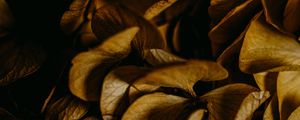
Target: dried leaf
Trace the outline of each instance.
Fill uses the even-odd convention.
[[[5,0],[0,0],[0,15],[1,13],[0,20],[0,38],[4,36],[10,32],[11,28],[12,30],[14,19],[13,21],[13,17],[11,13],[10,9]]]
[[[239,63],[240,69],[244,72],[248,73],[269,72],[273,72],[287,70],[300,70],[300,57],[298,53],[300,52],[300,45],[295,38],[282,33],[275,29],[271,26],[266,23],[261,16],[259,19],[252,21],[246,34],[242,48],[240,54]]]
[[[191,113],[187,120],[203,120],[205,117],[206,112],[207,114],[207,110],[203,109],[199,109]]]
[[[235,120],[252,120],[253,115],[256,110],[262,104],[270,97],[270,93],[267,91],[260,91],[258,92],[253,92],[248,95],[243,101],[235,117]]]
[[[298,71],[285,71],[279,73],[277,83],[277,88],[278,104],[280,115],[281,120],[286,120],[291,113],[300,105],[300,88],[299,90],[300,82],[300,72]]]
[[[238,111],[240,106],[245,98],[252,92],[258,91],[258,89],[249,85],[240,83],[236,83],[234,84],[230,84],[213,90],[207,93],[200,97],[200,100],[206,101],[209,113],[209,119],[212,120],[233,120]]]
[[[161,49],[149,49],[147,50],[145,51],[147,52],[144,52],[145,57],[144,57],[148,63],[149,63],[154,66],[159,66],[164,65],[171,64],[179,62],[185,62],[186,60],[182,58],[172,54],[168,52]]]
[[[157,119],[165,120],[169,120],[180,119],[181,115],[186,108],[188,103],[188,99],[181,97],[166,94],[162,93],[155,93],[151,94],[145,95],[138,99],[132,104],[130,106],[124,114],[122,118],[122,120],[159,120]]]
[[[136,79],[144,74],[148,71],[147,69],[134,66],[123,66],[125,67],[120,67],[115,69],[112,71],[107,75],[106,76],[104,80],[103,85],[100,102],[100,107],[103,119],[106,120],[115,119],[119,119],[125,111],[127,106],[128,106],[128,98],[126,92],[129,87]]]
[[[259,73],[253,74],[253,75],[258,86],[261,90],[266,91],[270,91],[271,95],[272,94],[276,92],[276,85],[278,74],[278,72],[261,72],[263,73]]]
[[[279,117],[278,104],[277,95],[275,94],[272,98],[267,107],[266,109],[265,107],[265,111],[263,116],[263,120],[280,120]]]
[[[82,118],[88,111],[89,106],[87,105],[89,104],[85,103],[77,98],[74,97],[70,95],[68,95],[61,98],[48,107],[45,117],[46,120],[77,120]]]
[[[0,51],[0,86],[9,84],[20,78],[22,78],[32,74],[36,72],[40,67],[44,61],[45,59],[45,54],[41,46],[33,43],[32,42],[22,43],[17,42],[13,39],[1,45],[0,43],[0,49],[4,47],[9,47],[7,48],[1,49],[4,51]]]
[[[160,1],[159,1],[151,6],[151,7],[147,9],[144,15],[145,18],[149,20],[160,14],[160,13],[169,7],[177,1],[178,0],[162,0]]]
[[[164,41],[156,27],[153,25],[148,21],[141,16],[138,15],[128,9],[121,4],[115,3],[117,4],[109,4],[104,6],[97,10],[92,21],[92,28],[98,39],[102,40],[115,33],[119,31],[123,30],[128,27],[136,26],[140,27],[140,31],[137,34],[133,41],[133,45],[135,49],[139,52],[143,52],[144,49],[158,48],[162,48],[166,47]]]
[[[300,7],[300,1],[298,0],[288,0],[287,4],[284,11],[283,20],[283,25],[286,30],[292,33],[293,33],[300,32],[300,11],[299,13]],[[298,35],[299,37],[300,33],[298,33],[297,37]]]
[[[73,65],[71,68],[69,75],[69,87],[71,92],[76,96],[86,101],[94,101],[99,99],[100,83],[103,80],[106,73],[112,66],[119,63],[123,59],[127,57],[131,50],[131,45],[130,47],[131,42],[139,29],[137,27],[133,27],[125,30],[111,37],[103,43],[95,48],[90,50],[86,52],[83,52],[75,56],[72,61]]]
[[[291,114],[288,118],[288,120],[298,120],[300,117],[300,106],[298,106]]]
[[[3,108],[0,107],[0,116],[1,120],[18,120],[14,115],[7,111]]]
[[[193,89],[194,86],[197,81],[212,81],[221,80],[227,78],[228,74],[226,70],[220,65],[214,62],[206,61],[195,60],[191,60],[186,62],[167,66],[154,70],[143,77],[142,77],[134,82],[134,83],[131,88],[130,86],[129,94],[131,98],[131,101],[135,99],[141,95],[139,94],[145,94],[143,93],[151,92],[157,90],[161,87],[179,88],[180,89],[184,90],[194,96],[196,96],[196,94]]]
[[[256,13],[260,11],[260,0],[248,0],[229,12],[213,29],[209,32],[209,37],[212,42],[212,47],[214,56],[215,55],[219,55],[222,50],[221,48],[224,47],[223,45],[230,43],[237,37],[238,37],[243,30],[244,30],[251,18],[255,16]],[[236,26],[234,27],[231,26]]]

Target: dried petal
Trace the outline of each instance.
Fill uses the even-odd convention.
[[[119,119],[125,111],[127,106],[128,106],[128,100],[126,92],[129,87],[136,79],[144,74],[148,71],[147,69],[134,66],[123,66],[125,67],[120,67],[115,69],[112,71],[107,75],[106,76],[104,80],[103,85],[100,102],[100,107],[103,119],[105,120],[112,119]]]
[[[215,25],[216,24],[224,17],[228,14],[228,12],[233,9],[237,6],[246,1],[247,0],[211,0],[210,3],[210,5],[208,9],[208,12],[213,24]]]
[[[95,11],[99,8],[105,4],[104,0],[74,0],[70,6],[68,11],[66,11],[62,17],[60,25],[61,25],[62,29],[65,33],[69,35],[73,35],[72,37],[79,40],[85,46],[89,46],[94,44],[95,43],[99,42],[96,37],[92,31],[91,25],[92,17]]]
[[[11,28],[12,30],[13,24],[14,22],[13,17],[11,13],[10,9],[5,0],[0,0],[0,15],[1,13],[0,20],[0,38],[4,36],[10,32]]]
[[[4,51],[0,51],[0,86],[3,85],[7,85],[11,83],[20,78],[22,78],[32,74],[36,72],[40,67],[44,61],[45,59],[45,54],[41,46],[35,44],[31,42],[23,43],[18,43],[13,40],[15,39],[13,39],[8,41],[8,42],[3,44],[3,47],[9,47],[6,49],[4,48]],[[0,48],[1,50],[2,46],[0,43]]]
[[[190,115],[187,120],[203,120],[205,117],[206,112],[207,114],[207,110],[203,109],[199,109],[197,110],[190,114]]]
[[[300,72],[298,71],[285,71],[279,73],[277,83],[277,88],[278,104],[280,115],[281,120],[286,120],[290,115],[300,104],[300,88],[299,90],[300,82]]]
[[[182,58],[172,54],[168,52],[161,49],[149,49],[144,52],[144,53],[146,61],[150,63],[151,65],[155,66],[159,66],[164,65],[171,64],[179,62],[185,62],[186,60]]]
[[[243,101],[235,117],[235,120],[252,120],[252,117],[257,108],[262,104],[270,97],[270,93],[267,91],[261,91],[259,92],[253,92],[248,95]]]
[[[0,107],[0,118],[3,120],[18,120],[14,115],[7,111],[3,108]]]
[[[253,75],[258,86],[261,90],[266,91],[270,91],[271,95],[273,93],[275,93],[276,89],[276,83],[278,75],[278,72],[261,72],[263,73],[259,73],[253,74]]]
[[[300,49],[300,45],[295,38],[288,35],[282,33],[275,29],[271,26],[266,23],[261,16],[259,19],[252,21],[246,34],[242,48],[240,54],[239,63],[240,69],[244,72],[249,73],[268,72],[266,71],[273,72],[287,70],[300,70],[300,54],[299,56]]]
[[[136,26],[140,26],[140,30],[137,34],[133,41],[133,45],[135,49],[139,52],[143,52],[144,49],[158,48],[162,48],[166,47],[164,41],[156,27],[153,25],[148,21],[141,16],[138,15],[131,11],[123,5],[119,4],[115,3],[117,4],[112,4],[106,5],[97,10],[97,11],[94,16],[92,22],[92,27],[94,32],[99,40],[102,40],[115,33],[119,31],[123,30],[128,27]]]
[[[283,25],[285,29],[292,33],[300,32],[300,11],[299,13],[300,7],[300,1],[298,0],[288,0],[287,4],[285,8],[283,18],[284,16],[283,21]],[[300,36],[300,33],[298,33],[298,36]]]
[[[130,106],[127,111],[123,114],[122,120],[156,120],[160,119],[165,120],[172,120],[175,118],[180,120],[180,116],[186,108],[188,103],[188,99],[181,97],[166,94],[162,93],[154,93],[152,94],[145,95],[138,99],[132,104]]]
[[[282,25],[283,13],[285,6],[287,0],[264,0],[260,1],[262,2],[263,7],[266,18],[266,21],[274,27],[279,30],[282,30]]]
[[[227,85],[223,87],[218,88],[207,93],[200,97],[200,100],[204,100],[208,103],[207,105],[209,113],[209,119],[212,120],[233,120],[238,111],[240,106],[245,98],[252,92],[258,91],[258,89],[249,85],[240,83],[235,83],[237,84],[233,84]]]
[[[243,31],[252,17],[254,17],[256,13],[260,11],[260,0],[249,0],[244,3],[238,6],[234,9],[229,12],[209,33],[209,37],[212,42],[212,47],[214,56],[215,55],[219,55],[222,50],[223,45],[230,43],[237,37],[239,36],[242,31]],[[234,26],[236,27],[231,27]]]
[[[45,117],[46,120],[70,120],[81,119],[88,111],[89,106],[87,105],[89,104],[85,103],[77,98],[73,97],[75,96],[68,95],[66,96],[61,98],[48,107]]]
[[[278,103],[277,95],[275,94],[272,98],[267,107],[266,109],[265,107],[265,111],[263,116],[263,120],[280,120],[279,118]]]
[[[288,119],[289,120],[298,120],[300,117],[300,106],[298,106],[291,114]]]
[[[159,1],[151,6],[151,7],[147,9],[144,15],[145,18],[149,20],[160,14],[160,13],[169,7],[177,1],[178,0],[166,0],[168,1],[164,0],[160,0],[162,1]]]
[[[84,100],[89,101],[94,101],[99,99],[100,83],[103,80],[106,73],[112,66],[119,63],[123,59],[127,57],[131,50],[131,45],[130,47],[131,42],[139,29],[137,27],[133,27],[125,30],[111,37],[103,43],[95,48],[90,50],[86,52],[83,52],[75,56],[72,61],[73,65],[71,68],[69,75],[69,88],[72,93],[76,96]]]
[[[154,91],[161,87],[179,88],[180,89],[184,90],[194,96],[196,96],[196,94],[193,89],[194,86],[197,81],[212,81],[221,80],[227,78],[228,74],[226,70],[223,67],[216,63],[208,61],[192,60],[183,63],[179,63],[172,65],[167,66],[160,68],[159,68],[149,73],[143,77],[135,81],[131,88],[130,89],[129,94],[132,99],[130,100],[133,100],[140,96],[140,94],[144,94],[145,93]]]

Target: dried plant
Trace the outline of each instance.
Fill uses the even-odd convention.
[[[29,119],[64,120],[120,120],[231,120],[300,120],[300,54],[300,2],[296,0],[167,0],[87,0],[60,1],[61,11],[54,13],[58,16],[48,20],[54,23],[54,27],[48,24],[45,18],[42,24],[32,25],[23,25],[29,21],[40,18],[48,14],[33,15],[31,20],[20,17],[24,13],[15,6],[17,2],[5,0],[0,0],[0,119],[8,120]],[[34,34],[24,31],[24,26],[33,26],[31,30],[41,34]],[[46,41],[53,38],[59,38],[54,42]],[[55,37],[46,38],[51,34]]]

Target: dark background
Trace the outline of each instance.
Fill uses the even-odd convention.
[[[68,53],[71,47],[71,43],[61,30],[59,25],[60,19],[64,12],[72,1],[70,0],[6,0],[10,8],[15,19],[15,24],[14,35],[17,36],[18,40],[26,42],[28,41],[32,41],[38,44],[42,45],[46,54],[46,60],[39,70],[39,71],[33,74],[22,79],[18,80],[14,83],[4,87],[0,87],[0,106],[6,109],[10,112],[14,114],[18,117],[26,119],[38,118],[41,117],[35,113],[40,113],[41,108],[45,100],[55,83],[63,81],[62,75],[65,67],[68,63],[69,55]]]

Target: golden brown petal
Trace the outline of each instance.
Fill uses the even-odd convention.
[[[265,109],[264,115],[263,116],[263,120],[280,120],[279,116],[278,105],[278,101],[276,93],[274,96],[273,95],[271,100]]]
[[[101,96],[100,101],[100,107],[102,116],[104,120],[113,119],[117,119],[121,118],[122,114],[125,112],[126,108],[129,104],[128,102],[127,91],[129,87],[136,79],[144,74],[148,71],[147,69],[134,66],[123,66],[125,67],[120,67],[115,69],[108,74],[105,78],[103,84]]]
[[[145,57],[144,57],[147,62],[154,66],[159,66],[163,65],[172,64],[180,62],[185,62],[186,60],[182,58],[172,54],[168,52],[163,50],[164,49],[149,49],[147,50],[145,51],[147,52],[144,52]]]
[[[247,32],[245,36],[244,42],[240,54],[239,63],[240,69],[244,72],[249,73],[268,72],[266,71],[273,72],[287,70],[300,70],[300,54],[299,56],[300,49],[300,45],[295,38],[280,32],[276,29],[271,26],[264,21],[263,16],[258,19],[252,21]]]
[[[151,6],[151,7],[147,9],[144,15],[145,18],[149,20],[160,14],[160,13],[169,7],[178,0],[166,0],[168,1],[164,0],[160,0],[162,1],[159,1]]]
[[[207,110],[203,109],[199,109],[191,113],[187,120],[203,120],[205,118],[205,114],[207,114]]]
[[[253,74],[253,75],[255,79],[256,83],[261,90],[266,91],[270,91],[271,94],[275,93],[276,89],[276,85],[278,74],[278,72],[261,72],[263,73],[259,73]]]
[[[253,116],[255,111],[270,97],[270,93],[267,91],[261,91],[257,92],[253,92],[248,95],[243,101],[235,117],[235,120],[251,120]]]
[[[203,100],[207,102],[207,104],[209,115],[209,119],[212,120],[233,120],[238,111],[240,106],[245,98],[252,92],[258,91],[258,89],[249,85],[240,83],[235,83],[237,84],[233,84],[227,85],[223,87],[218,88],[207,93],[200,97],[200,100]]]
[[[300,106],[298,106],[292,113],[289,117],[288,120],[298,120],[300,117]]]
[[[277,88],[278,104],[280,115],[281,120],[286,120],[290,115],[300,104],[300,88],[299,90],[300,82],[300,72],[298,71],[288,71],[290,72],[285,71],[279,73],[277,83]]]
[[[197,81],[211,81],[222,80],[226,78],[227,78],[228,74],[226,70],[220,65],[214,62],[206,61],[195,60],[191,60],[186,62],[167,66],[154,70],[143,77],[135,81],[131,88],[130,89],[129,93],[132,98],[131,101],[135,99],[141,95],[139,94],[142,94],[155,91],[156,90],[161,87],[179,88],[180,89],[184,90],[190,94],[194,96],[196,96],[196,94],[193,89],[194,86]]]
[[[182,97],[160,93],[155,93],[151,94],[145,95],[138,99],[132,104],[130,106],[124,114],[122,118],[122,120],[159,120],[159,119],[164,120],[169,120],[180,119],[180,117],[183,112],[186,108],[188,103],[188,99]]]
[[[108,39],[103,43],[95,48],[88,51],[80,53],[74,57],[72,61],[73,65],[71,68],[69,75],[69,88],[72,93],[76,96],[84,100],[89,101],[94,101],[99,99],[100,84],[104,77],[107,71],[113,66],[118,63],[123,59],[127,57],[131,50],[131,42],[140,28],[134,27],[125,30],[113,36]]]

